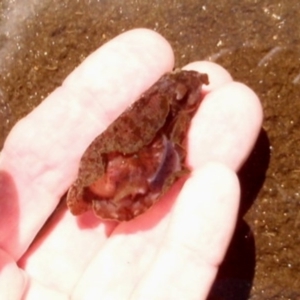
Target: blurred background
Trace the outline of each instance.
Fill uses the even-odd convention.
[[[296,0],[287,1],[271,0],[216,0],[212,1],[192,0],[76,0],[0,0],[0,148],[13,125],[41,102],[87,56],[101,45],[122,32],[137,27],[145,27],[161,33],[172,44],[176,57],[176,68],[196,60],[209,60],[217,62],[229,70],[235,80],[246,83],[258,94],[262,102],[265,117],[262,131],[251,155],[239,173],[242,187],[242,201],[237,229],[223,264],[219,272],[209,299],[235,299],[239,300],[254,299],[300,299],[300,197],[299,193],[300,165],[300,30],[300,2]]]

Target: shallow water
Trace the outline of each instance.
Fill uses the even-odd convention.
[[[58,1],[2,0],[0,4],[0,100],[1,144],[13,124],[36,106],[91,52],[107,41],[123,31],[137,27],[145,27],[156,30],[170,41],[175,51],[177,67],[192,61],[208,59],[218,62],[230,71],[234,78],[247,84],[259,95],[263,105],[265,117],[262,133],[251,156],[240,173],[242,188],[242,204],[239,223],[234,238],[215,284],[211,299],[296,299],[300,298],[300,238],[299,234],[300,224],[299,166],[300,152],[299,108],[300,104],[300,62],[299,58],[300,32],[299,22],[300,8],[298,1],[240,1],[234,0],[228,1],[216,0],[212,2],[191,0],[181,1],[126,1],[114,0]]]

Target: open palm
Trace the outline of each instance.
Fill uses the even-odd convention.
[[[262,120],[261,106],[255,94],[244,85],[233,81],[229,74],[218,65],[207,62],[196,62],[184,67],[207,73],[211,83],[203,89],[204,99],[192,122],[188,135],[188,151],[187,164],[193,172],[185,181],[181,180],[149,211],[133,220],[126,223],[104,222],[96,218],[90,212],[78,217],[72,216],[63,202],[59,205],[59,201],[75,178],[81,155],[93,139],[99,134],[133,101],[162,75],[173,68],[174,58],[169,44],[159,34],[143,29],[137,29],[122,34],[93,53],[46,99],[31,113],[15,126],[7,139],[0,158],[0,267],[0,299],[205,299],[224,255],[234,229],[239,200],[239,185],[235,173],[248,156],[256,139]]]

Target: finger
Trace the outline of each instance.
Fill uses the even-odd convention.
[[[58,290],[53,289],[52,287],[48,287],[44,286],[37,281],[31,278],[30,278],[25,292],[22,298],[19,299],[26,300],[38,299],[49,300],[54,300],[52,299],[59,300],[68,300],[70,299],[69,295],[65,294]]]
[[[73,299],[78,299],[93,300],[96,294],[99,299],[130,299],[134,288],[148,270],[156,256],[169,224],[170,218],[170,210],[182,185],[179,181],[166,196],[147,212],[128,222],[124,222],[117,226],[103,247],[95,255],[84,271],[72,295]]]
[[[60,198],[74,179],[82,153],[92,140],[134,100],[164,73],[173,67],[173,54],[169,44],[159,35],[151,31],[143,29],[128,31],[114,39],[96,51],[80,66],[69,76],[61,87],[57,89],[30,114],[16,125],[9,136],[1,153],[1,169],[7,173],[13,179],[17,197],[1,202],[0,235],[5,237],[0,242],[2,247],[17,257],[26,249],[42,225],[55,208]],[[11,236],[5,235],[3,231],[11,232],[17,228],[17,240],[12,240]],[[9,193],[10,186],[6,186],[6,191],[1,190],[0,198],[4,199],[4,195]]]
[[[184,186],[175,205],[171,218],[168,232],[161,244],[161,248],[149,272],[141,279],[140,283],[132,294],[131,299],[206,299],[219,265],[223,259],[235,226],[239,200],[239,186],[236,174],[221,164],[209,163],[193,173]]]
[[[252,149],[261,128],[263,116],[262,107],[257,95],[253,91],[243,84],[232,81],[231,77],[226,70],[216,64],[208,62],[197,62],[187,66],[187,68],[196,70],[207,73],[209,77],[210,83],[209,87],[204,87],[205,97],[192,121],[192,125],[189,132],[188,139],[188,144],[189,154],[187,162],[192,168],[196,168],[202,165],[208,161],[218,161],[225,164],[234,170],[238,170],[248,156]]]
[[[37,281],[45,287],[45,289],[50,288],[69,294],[75,284],[79,279],[82,273],[86,268],[88,264],[101,249],[107,238],[114,227],[109,221],[104,224],[94,217],[92,213],[85,214],[84,219],[89,218],[88,227],[81,223],[67,210],[64,204],[51,218],[39,233],[27,252],[22,257],[18,262],[19,267],[25,270],[31,279]],[[34,290],[35,284],[33,284],[32,289]]]
[[[27,280],[25,275],[19,268],[13,258],[6,253],[2,250],[0,250],[0,271],[1,269],[0,276],[0,299],[12,300],[16,300],[21,299],[23,294],[26,287]]]

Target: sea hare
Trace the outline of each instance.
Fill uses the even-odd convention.
[[[201,92],[202,84],[208,84],[208,76],[194,71],[179,70],[164,75],[151,87],[132,105],[125,111],[100,135],[92,142],[83,155],[80,164],[78,177],[69,190],[67,196],[67,206],[74,215],[78,215],[92,209],[96,216],[102,219],[110,219],[120,221],[127,221],[143,213],[156,203],[159,199],[172,185],[178,179],[189,171],[184,165],[186,154],[186,137],[190,122],[201,101]]]

